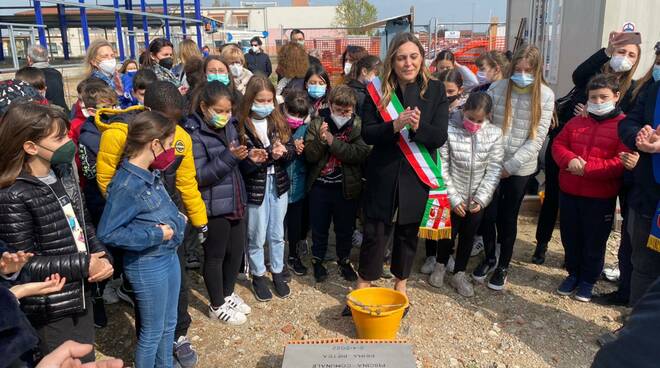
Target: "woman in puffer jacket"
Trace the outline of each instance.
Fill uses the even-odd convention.
[[[473,278],[481,282],[494,270],[487,286],[494,290],[503,290],[506,282],[507,274],[517,234],[517,217],[529,180],[536,171],[539,152],[546,137],[553,118],[554,106],[554,93],[545,83],[542,72],[543,60],[540,50],[535,46],[527,46],[519,50],[513,57],[508,78],[493,83],[488,91],[493,100],[493,124],[501,128],[503,132],[504,157],[500,183],[494,195],[492,202],[486,210],[482,228],[486,257],[473,273]],[[501,245],[499,261],[496,256],[496,239]]]
[[[492,101],[489,95],[482,91],[469,96],[462,110],[458,110],[451,114],[448,129],[448,141],[440,149],[443,179],[447,186],[448,195],[452,208],[452,242],[438,242],[437,262],[434,271],[430,276],[429,283],[438,287],[442,285],[446,269],[446,265],[452,250],[453,241],[458,237],[458,246],[453,274],[449,282],[461,296],[470,297],[474,295],[473,287],[465,273],[472,248],[474,236],[481,223],[485,208],[490,203],[493,194],[499,183],[502,166],[503,153],[501,129],[488,121],[492,111]]]
[[[14,102],[0,121],[0,156],[5,158],[0,165],[0,242],[4,242],[8,251],[15,252],[22,251],[32,253],[33,257],[25,264],[17,278],[18,283],[41,282],[55,272],[67,280],[62,289],[47,296],[32,296],[21,299],[21,307],[31,322],[40,338],[39,349],[43,355],[48,354],[68,339],[87,344],[94,344],[95,334],[89,283],[101,281],[111,276],[113,269],[105,248],[97,238],[78,183],[77,170],[73,167],[75,146],[67,135],[67,120],[65,115],[49,107],[31,103],[18,103]],[[84,362],[94,361],[94,352],[89,353],[80,359]]]

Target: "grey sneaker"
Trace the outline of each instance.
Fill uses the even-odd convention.
[[[434,270],[434,268],[436,264],[436,257],[432,256],[430,256],[426,258],[426,259],[420,270],[421,274],[431,274]]]
[[[471,253],[471,257],[478,255],[484,251],[484,246],[483,237],[481,236],[475,236],[473,241],[473,245]]]
[[[190,342],[186,336],[180,336],[177,341],[174,342],[174,361],[179,364],[180,367],[185,368],[192,368],[197,364],[198,358],[197,354],[193,348]]]
[[[433,271],[429,278],[429,284],[433,286],[438,288],[442,287],[444,281],[444,277],[446,272],[446,268],[444,264],[438,263],[436,263]]]
[[[465,297],[470,297],[474,296],[474,291],[473,286],[465,272],[461,271],[453,275],[450,280],[450,285],[455,288],[457,292],[461,295]]]
[[[446,270],[451,273],[455,272],[454,271],[455,264],[455,260],[454,255],[450,255],[446,265]]]

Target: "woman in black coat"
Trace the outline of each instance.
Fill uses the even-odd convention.
[[[395,289],[406,294],[406,280],[410,274],[416,251],[419,226],[425,209],[429,188],[419,178],[397,144],[402,128],[409,126],[411,140],[426,147],[432,155],[447,140],[448,104],[443,83],[431,80],[429,72],[424,63],[424,50],[418,39],[410,33],[402,33],[392,41],[384,62],[383,85],[385,91],[390,90],[396,94],[405,109],[396,120],[385,122],[371,98],[367,98],[364,105],[362,137],[367,144],[373,145],[373,150],[367,161],[367,186],[365,192],[365,238],[360,254],[358,288],[368,287],[381,276],[387,235],[394,229],[391,271],[396,276]]]

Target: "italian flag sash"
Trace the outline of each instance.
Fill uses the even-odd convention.
[[[652,226],[647,243],[647,247],[657,252],[660,252],[660,203],[657,203],[656,210],[652,222]],[[652,164],[655,181],[660,184],[660,153],[652,153]],[[660,91],[659,91],[656,98],[656,102],[653,120],[653,128],[656,129],[660,126]]]
[[[447,189],[442,178],[441,171],[440,157],[437,149],[435,154],[437,163],[433,161],[432,155],[427,148],[410,140],[408,126],[400,131],[398,145],[409,163],[421,181],[429,187],[429,193],[424,214],[419,229],[418,236],[421,238],[435,240],[451,238],[451,207],[447,193]],[[382,87],[380,79],[376,77],[367,87],[369,94],[377,107],[385,123],[392,123],[404,109],[395,93],[391,93],[391,100],[385,108],[381,106],[382,93]]]

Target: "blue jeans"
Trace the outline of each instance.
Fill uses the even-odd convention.
[[[173,353],[174,333],[177,321],[177,308],[181,278],[179,260],[174,250],[169,254],[154,256],[146,256],[126,255],[124,261],[124,269],[127,277],[134,291],[141,320],[136,351],[135,364],[136,368],[171,368],[173,364]]]
[[[268,239],[269,249],[269,256],[272,273],[278,273],[282,272],[284,265],[284,219],[287,211],[288,201],[288,192],[278,198],[277,193],[277,184],[274,175],[267,175],[266,187],[264,199],[261,205],[257,205],[249,204],[247,208],[248,218],[248,248],[249,262],[252,274],[256,276],[263,276],[266,272],[264,252],[264,244]]]

